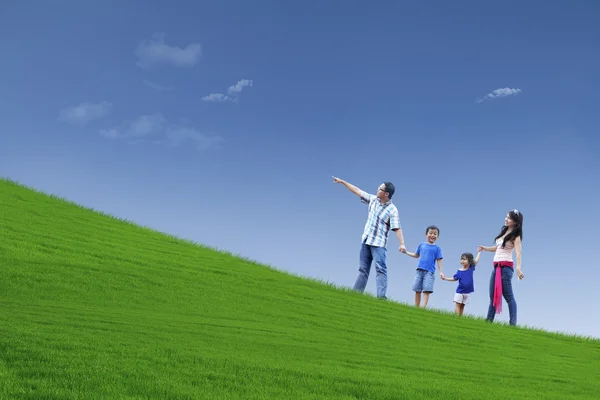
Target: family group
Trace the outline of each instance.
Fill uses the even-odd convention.
[[[376,276],[377,298],[387,299],[387,272],[386,253],[387,242],[390,231],[394,231],[400,243],[399,251],[419,260],[412,288],[415,293],[415,306],[425,308],[434,289],[436,265],[442,280],[458,282],[454,300],[456,313],[461,316],[470,296],[474,291],[473,274],[482,251],[494,252],[493,267],[489,285],[490,301],[486,320],[493,323],[495,315],[502,311],[502,298],[506,300],[509,310],[509,325],[517,325],[517,306],[512,287],[512,279],[514,272],[513,253],[516,252],[516,272],[519,280],[524,278],[521,268],[522,249],[521,244],[522,236],[523,214],[515,209],[508,212],[505,218],[504,225],[495,238],[495,244],[491,246],[478,245],[476,258],[472,253],[466,252],[461,255],[460,263],[462,268],[458,269],[451,279],[443,274],[442,262],[443,257],[441,248],[436,243],[440,233],[439,228],[433,225],[427,227],[425,231],[426,240],[419,245],[414,253],[406,250],[398,210],[391,200],[396,190],[392,182],[384,182],[378,188],[376,195],[371,194],[337,177],[333,177],[335,183],[342,184],[359,197],[361,202],[368,206],[368,216],[362,237],[359,261],[359,273],[354,286],[354,291],[364,292],[372,265],[375,264]]]

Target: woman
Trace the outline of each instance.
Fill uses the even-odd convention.
[[[509,310],[509,321],[510,325],[516,325],[517,321],[517,304],[513,293],[511,281],[514,273],[512,257],[515,250],[516,252],[516,272],[519,279],[523,279],[524,275],[521,270],[522,248],[521,244],[522,240],[522,234],[523,216],[521,212],[515,209],[509,212],[505,219],[505,224],[495,239],[496,246],[478,246],[478,251],[487,251],[496,253],[493,261],[494,269],[491,276],[489,289],[490,293],[490,303],[486,320],[493,323],[495,315],[501,313],[502,303],[502,296],[506,300]]]

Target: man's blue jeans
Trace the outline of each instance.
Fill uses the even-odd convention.
[[[370,272],[371,266],[373,261],[375,262],[376,276],[377,296],[378,298],[387,299],[386,295],[387,289],[387,277],[386,254],[386,247],[377,247],[368,245],[362,242],[360,252],[359,273],[354,286],[354,290],[361,292],[364,292]]]
[[[515,299],[512,287],[512,279],[514,272],[513,268],[507,267],[501,267],[502,288],[502,292],[504,299],[507,303],[509,311],[509,325],[517,325],[517,303]],[[496,311],[493,304],[493,300],[495,281],[495,275],[496,271],[494,266],[490,279],[489,288],[490,303],[488,308],[488,312],[486,320],[490,322],[494,321]]]

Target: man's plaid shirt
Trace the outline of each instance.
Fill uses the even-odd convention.
[[[386,246],[390,229],[397,229],[401,228],[398,210],[391,200],[384,204],[374,195],[361,191],[360,201],[368,205],[368,218],[363,233],[362,240],[368,245],[379,247],[384,247]]]

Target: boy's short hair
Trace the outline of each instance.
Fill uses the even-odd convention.
[[[431,225],[427,227],[425,233],[426,235],[429,231],[430,230],[436,230],[438,234],[438,236],[440,235],[440,231],[438,227],[434,225]]]
[[[390,182],[384,182],[385,188],[385,190],[389,195],[390,200],[395,192],[395,186]]]

